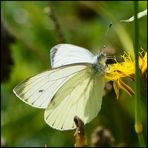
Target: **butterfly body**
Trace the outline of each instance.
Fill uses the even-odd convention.
[[[52,127],[59,130],[65,130],[74,129],[75,125],[73,120],[75,116],[77,116],[82,119],[85,124],[89,122],[96,117],[101,108],[102,99],[104,86],[105,82],[104,78],[106,66],[105,62],[106,58],[105,56],[101,51],[98,55],[94,55],[86,49],[74,45],[68,44],[59,44],[54,47],[50,50],[50,54],[51,64],[52,70],[47,71],[27,79],[16,86],[13,90],[17,97],[18,97],[23,101],[28,104],[34,107],[41,108],[45,109],[44,119],[47,124]]]

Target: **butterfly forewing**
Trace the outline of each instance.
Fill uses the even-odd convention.
[[[94,63],[95,58],[94,58],[95,56],[88,50],[84,48],[69,44],[60,44],[55,46],[50,50],[50,54],[51,64],[52,68],[60,67],[60,66],[72,64],[81,63]]]
[[[28,79],[22,82],[15,87],[13,91],[21,100],[30,105],[39,108],[46,108],[53,97],[60,87],[72,77],[80,71],[86,68],[86,66],[82,65],[70,65],[72,66],[68,66],[59,68],[44,72]]]

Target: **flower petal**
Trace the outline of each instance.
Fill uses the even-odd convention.
[[[135,94],[131,87],[130,87],[122,81],[120,80],[118,80],[118,86],[129,94],[130,96]]]
[[[146,52],[143,59],[144,60],[144,64],[142,68],[142,73],[145,73],[147,69],[147,52]]]
[[[119,96],[119,88],[116,81],[113,82],[113,88],[114,86],[115,93],[117,97],[118,100]]]

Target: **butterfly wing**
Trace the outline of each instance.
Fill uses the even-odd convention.
[[[104,76],[100,74],[99,78],[96,75],[90,65],[86,69],[78,73],[63,85],[55,95],[54,97],[45,111],[44,118],[47,124],[53,128],[60,130],[67,130],[74,129],[75,125],[73,120],[76,115],[80,118],[82,119],[85,124],[91,121],[98,113],[101,108],[102,99],[104,86]]]
[[[80,47],[70,44],[59,44],[55,46],[50,50],[50,54],[51,64],[52,68],[60,67],[61,66],[70,64],[83,63],[91,63],[91,64],[95,62],[97,59],[97,57],[93,55],[90,51],[84,48]]]
[[[63,84],[67,82],[68,80],[81,71],[82,71],[87,67],[83,65],[72,65],[70,66],[62,67],[58,68],[48,71],[42,73],[27,79],[16,86],[13,90],[13,91],[16,95],[18,97],[23,101],[28,104],[34,107],[41,108],[47,108],[48,105],[51,100],[55,94]]]

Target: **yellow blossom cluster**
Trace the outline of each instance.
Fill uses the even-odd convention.
[[[126,77],[128,77],[134,80],[135,74],[135,61],[131,58],[130,54],[126,53],[124,53],[121,57],[123,60],[123,62],[118,63],[115,59],[116,63],[108,65],[108,68],[106,74],[106,81],[113,81],[113,85],[115,92],[117,96],[117,99],[119,96],[119,89],[123,89],[125,91],[130,95],[133,95],[134,93],[134,92],[131,87],[124,83],[122,79]],[[139,51],[139,69],[141,74],[144,74],[146,72],[147,68],[147,52],[146,52],[143,50],[142,49],[140,53]]]

